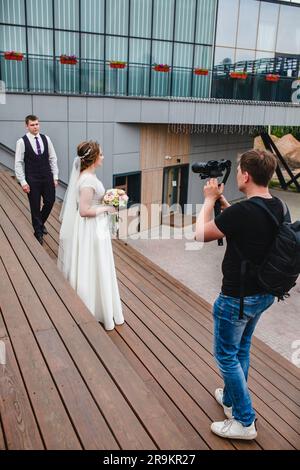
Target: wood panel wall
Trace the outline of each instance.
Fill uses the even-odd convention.
[[[160,218],[156,214],[151,217],[151,204],[162,204],[163,180],[163,168],[189,163],[190,145],[190,135],[168,133],[168,125],[153,125],[151,124],[142,126],[141,131],[141,142],[140,146],[141,166],[142,177],[141,182],[141,201],[142,205],[141,214],[141,231],[151,227],[152,228],[160,225]],[[166,156],[171,157],[171,159],[165,159]]]

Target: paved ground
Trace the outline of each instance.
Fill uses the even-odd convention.
[[[158,230],[152,231],[156,239],[149,239],[149,232],[141,234],[148,239],[128,240],[128,243],[208,301],[212,303],[219,292],[222,278],[221,269],[221,263],[224,255],[225,247],[218,247],[216,242],[206,244],[199,249],[199,243],[195,252],[195,243],[183,239],[176,239],[180,234],[180,229],[171,229],[172,239],[159,239]],[[292,362],[292,355],[297,356],[299,363],[300,353],[296,354],[296,349],[300,349],[300,279],[289,297],[285,302],[275,303],[262,317],[256,329],[256,336]],[[300,219],[300,194],[281,191],[272,192],[287,202],[290,208],[293,220]],[[159,230],[166,238],[169,227],[164,227]],[[187,231],[187,235],[191,236],[191,226]]]

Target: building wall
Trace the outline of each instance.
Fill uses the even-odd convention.
[[[237,155],[253,147],[253,139],[248,135],[201,134],[199,135],[193,135],[191,139],[190,172],[188,194],[188,203],[203,203],[203,188],[207,180],[201,180],[198,175],[192,172],[191,167],[194,162],[206,162],[210,160],[218,160],[223,159],[232,161],[232,169],[225,190],[225,195],[228,200],[233,200],[241,198],[242,194],[238,190],[236,184]]]
[[[115,101],[97,98],[62,97],[29,95],[8,95],[6,105],[0,105],[0,142],[15,150],[16,141],[26,132],[24,125],[24,117],[28,114],[35,114],[40,118],[41,132],[49,135],[54,145],[57,154],[60,173],[59,178],[67,184],[76,152],[76,145],[83,140],[97,140],[103,148],[105,158],[103,167],[99,170],[98,174],[106,187],[111,187],[113,182],[112,175],[136,171],[140,168],[139,157],[140,153],[140,133],[138,125],[130,124],[120,124],[115,121]],[[14,159],[8,157],[12,164]]]

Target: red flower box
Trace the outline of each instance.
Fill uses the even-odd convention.
[[[126,67],[126,63],[125,62],[115,61],[117,62],[112,61],[114,62],[110,62],[110,67],[114,69],[124,69]]]
[[[24,56],[23,53],[13,51],[9,51],[4,53],[4,58],[7,60],[11,60],[22,61]]]
[[[209,69],[195,68],[194,71],[195,75],[207,76],[209,71],[207,70]]]
[[[75,65],[77,64],[77,60],[76,56],[71,56],[61,55],[60,58],[60,63],[63,64]]]
[[[278,82],[280,79],[280,75],[278,74],[267,74],[266,77],[266,81],[274,82]]]
[[[243,72],[230,72],[230,77],[235,79],[239,79],[246,80],[248,75],[247,73]]]
[[[168,73],[170,70],[170,66],[166,64],[154,64],[154,68],[153,69],[158,72],[163,72]]]

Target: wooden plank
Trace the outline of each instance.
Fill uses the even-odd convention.
[[[18,197],[21,202],[23,203],[24,207],[30,213],[29,203],[27,195],[23,192],[20,186],[10,177],[6,176],[0,172],[1,183],[6,185],[6,187],[10,189],[14,196]],[[49,229],[49,233],[53,231],[59,232],[60,228],[60,224],[58,219],[59,212],[57,203],[55,203],[53,207],[47,222],[47,225]],[[58,214],[56,215],[57,211]]]
[[[192,373],[195,379],[194,390],[189,390],[190,394],[194,393],[194,399],[199,400],[206,397],[206,403],[199,403],[203,410],[214,409],[216,403],[214,399],[206,390],[214,390],[220,383],[220,379],[214,376],[213,370],[207,371],[207,367],[201,367],[201,358],[198,356],[195,361],[195,357],[180,339],[179,337],[174,338],[167,326],[160,322],[155,321],[151,312],[138,299],[134,298],[130,295],[130,291],[121,284],[120,289],[122,299],[129,308],[138,314],[143,323],[147,325],[155,335],[169,350],[171,354],[170,359],[177,357],[186,369],[180,371],[180,376],[176,379],[183,383],[187,381],[186,370]],[[273,446],[276,440],[276,446],[282,448],[292,448],[289,443],[278,434],[274,428],[273,436],[269,436],[268,446]],[[267,409],[268,417],[279,421],[276,415],[272,415],[271,410]],[[265,439],[268,437],[263,434],[259,434],[259,439]],[[173,367],[169,364],[168,369],[173,371]],[[293,430],[288,429],[294,438]],[[166,351],[159,356],[162,358]],[[265,443],[262,447],[267,448]],[[159,348],[159,344],[155,347]]]
[[[167,296],[178,305],[186,312],[190,315],[203,326],[211,332],[212,328],[211,314],[210,312],[204,317],[199,315],[194,307],[184,304],[185,300],[181,291],[180,295],[170,289],[170,285],[173,283],[169,281],[167,286],[158,281],[155,277],[147,275],[147,280],[166,296]],[[137,256],[134,260],[133,257],[128,257],[122,251],[122,257],[126,262],[128,266],[129,264],[133,268],[146,279],[147,272],[144,266],[137,262]],[[282,368],[279,369],[274,365],[273,369],[277,372],[282,372],[285,379],[293,385],[298,389],[300,384],[298,380],[293,375],[286,371]],[[257,356],[254,348],[253,352],[253,356],[256,356],[261,359],[262,359],[258,352]],[[120,253],[118,247],[114,246],[115,253]],[[171,311],[174,311],[175,306]],[[142,285],[141,281],[139,285]],[[203,310],[200,311],[203,313]],[[199,307],[198,310],[199,313]]]
[[[1,417],[0,442],[0,449],[7,448],[11,450],[18,450],[23,449],[40,450],[44,449],[43,443],[35,417],[19,370],[15,356],[3,319],[0,311],[0,332],[1,341],[5,342],[6,354],[6,365],[0,365],[0,413]],[[5,441],[4,438],[4,431],[5,433]]]
[[[82,344],[82,334],[76,327],[72,315],[80,315],[81,310],[89,312],[75,295],[73,290],[71,308],[67,311],[61,299],[56,295],[51,285],[46,286],[43,281],[44,273],[39,269],[37,264],[30,266],[31,259],[19,240],[13,239],[14,230],[0,213],[0,223],[7,236],[11,240],[12,246],[36,290],[52,321],[62,338],[79,371],[83,375],[91,393],[98,404],[122,448],[127,449],[152,449],[156,447],[112,380],[88,343],[79,349],[77,344]],[[108,362],[107,370],[110,370],[110,358],[115,355],[119,356],[117,367],[126,372],[125,382],[130,376],[130,369],[127,363],[112,343],[103,330],[89,313],[92,319],[89,323],[96,335],[96,342],[100,342],[107,352]],[[41,246],[41,252],[37,256],[37,250],[34,250],[33,241],[29,234],[24,232],[24,238],[32,250],[31,254],[41,259],[47,257]],[[55,266],[49,266],[46,262],[47,269],[55,268],[55,283],[58,284],[58,272]],[[62,293],[63,300],[65,303],[64,289],[60,286]],[[14,222],[21,225],[21,221],[17,217]],[[69,287],[63,278],[61,284]],[[0,204],[5,204],[2,199]],[[101,384],[101,390],[99,386],[99,380]],[[146,407],[146,402],[142,405]]]
[[[2,260],[0,260],[0,293],[2,313],[16,356],[34,411],[36,417],[47,449],[81,449],[80,444],[50,374],[24,315],[7,274]]]
[[[199,305],[205,309],[211,316],[211,312],[212,306],[201,297],[161,268],[139,252],[129,245],[120,240],[113,242],[114,248],[120,248],[124,254],[125,254],[135,261],[139,260],[141,266],[147,267],[147,271],[155,275],[160,282],[168,286],[171,292],[180,292],[180,295],[184,296],[185,301],[189,302],[196,310]],[[267,357],[268,361],[271,360],[272,362],[280,364],[284,369],[289,371],[290,373],[298,378],[300,377],[300,371],[297,367],[267,345],[257,338],[253,336],[253,342],[254,350],[258,349],[264,353]]]
[[[28,222],[28,226],[33,234],[33,231],[31,221],[31,216],[28,204],[26,202],[22,201],[22,197],[18,198],[18,196],[14,194],[10,188],[5,187],[4,189],[5,184],[1,187],[2,192],[5,188],[6,190],[6,196],[10,198],[11,202],[15,204],[22,213]],[[49,228],[49,235],[44,237],[44,243],[48,246],[51,251],[47,253],[54,259],[56,259],[58,250],[57,243],[54,239],[57,234],[51,227],[47,227]],[[52,232],[53,236],[50,236]]]
[[[119,449],[118,445],[89,392],[67,351],[49,319],[45,310],[28,280],[19,262],[15,257],[11,247],[0,237],[0,247],[4,264],[23,309],[26,312],[38,343],[53,378],[60,393],[65,406],[70,416],[85,449]],[[78,348],[84,349],[82,344],[78,344]],[[86,344],[85,337],[83,340]]]
[[[279,421],[281,427],[289,431],[294,443],[298,443],[298,434],[293,433],[293,429],[290,429],[290,425],[281,420],[281,422],[276,416],[257,395],[255,391],[255,387],[251,387],[254,394],[254,403],[258,411],[264,415],[264,417],[271,419],[274,423]],[[134,287],[139,284],[139,280],[130,272],[126,273],[126,269],[124,265],[122,268],[122,273],[119,273],[119,277],[128,287],[131,291],[134,290],[136,297],[138,294],[137,289]],[[157,315],[167,325],[174,330],[174,323],[172,319],[165,314],[166,320],[160,314],[160,309],[154,305],[155,308],[151,307],[151,301],[140,296],[141,299],[145,305],[147,304],[151,311]],[[175,323],[175,328],[176,334],[186,342],[192,349],[198,353],[199,357],[203,358],[203,348],[191,343],[188,335],[186,335],[184,330],[181,331]],[[206,352],[206,358],[204,353],[206,364],[209,364],[216,372],[216,368],[212,363]],[[163,304],[163,300],[157,296],[157,292],[153,295],[157,298],[157,302],[162,308]],[[299,421],[295,416],[294,419],[297,429],[299,426]],[[275,398],[270,397],[268,404],[272,407],[272,403]],[[196,336],[201,335],[201,333],[198,328],[195,333]],[[210,349],[210,344],[207,344],[206,347],[209,352]],[[203,344],[203,340],[200,336],[200,343]],[[171,309],[173,317],[174,315],[174,309]],[[277,414],[279,410],[275,408],[274,408]],[[186,324],[184,329],[187,329]],[[265,395],[263,400],[266,400]],[[127,280],[131,278],[131,281]],[[195,328],[194,324],[192,328]]]
[[[185,408],[177,408],[177,407],[162,388],[162,381],[159,382],[154,379],[136,355],[136,349],[132,350],[132,343],[130,343],[130,348],[123,339],[125,331],[128,333],[129,327],[125,325],[121,328],[118,327],[120,334],[115,331],[109,332],[110,337],[124,356],[142,379],[146,386],[157,399],[161,405],[166,411],[168,415],[171,419],[186,437],[187,443],[189,449],[197,449],[202,450],[209,449],[201,437],[200,432],[199,435],[185,417],[182,411]],[[180,389],[180,387],[177,383],[177,388]]]
[[[283,408],[282,403],[279,402],[275,404],[277,404],[281,414],[285,413],[284,406]],[[191,302],[195,302],[196,304],[196,295],[195,297],[188,295],[185,293],[185,289],[182,289],[185,295],[189,298]],[[289,414],[289,409],[285,414],[285,419],[292,418],[292,414]],[[261,420],[260,423],[260,427],[261,425],[265,428],[268,429],[268,424],[266,421],[261,423]],[[259,357],[258,356],[259,363],[260,365],[263,361],[263,356]],[[290,423],[295,427],[297,423],[297,421],[293,421],[293,418]],[[206,332],[204,336],[204,338],[208,339],[209,337],[207,333],[209,333],[207,329]],[[290,438],[293,439],[294,436],[295,438],[295,435],[291,434]],[[276,391],[276,387],[275,386],[274,388],[271,383],[271,388],[273,387],[273,391],[275,389]],[[280,393],[283,395],[281,391],[277,388],[279,395]],[[270,425],[269,433],[272,428]],[[294,382],[294,385],[297,385],[297,382]],[[263,444],[264,444],[268,443],[267,442],[266,440]],[[150,294],[150,289],[148,292],[149,296]],[[208,309],[207,311],[207,317],[208,315]],[[269,383],[266,380],[265,383]],[[272,414],[272,409],[271,411],[271,416]],[[259,443],[263,446],[261,442]],[[152,295],[153,298],[153,292],[151,295]],[[199,301],[197,304],[199,305]],[[204,306],[205,308],[205,304],[204,302]],[[151,383],[153,384],[153,380]],[[157,277],[156,275],[155,278]],[[147,294],[142,294],[145,295]]]
[[[217,449],[232,450],[233,446],[227,441],[221,440],[210,432],[210,421],[207,416],[184,389],[182,385],[175,380],[171,373],[151,351],[151,347],[149,348],[149,343],[151,345],[151,336],[147,337],[147,344],[143,342],[132,328],[134,316],[127,306],[123,305],[125,316],[129,319],[126,325],[122,328],[117,327],[118,337],[123,338],[123,343],[119,341],[117,343],[123,352],[126,353],[136,369],[147,383],[149,382],[149,375],[155,379],[178,408],[186,417],[186,418],[201,436],[210,448]],[[128,347],[134,352],[135,357],[127,351]],[[116,341],[116,334],[112,334],[114,341]],[[128,346],[124,347],[124,341]],[[222,413],[220,413],[220,419],[222,419]]]
[[[124,364],[124,358],[120,352],[116,347],[116,353],[112,357],[108,352],[104,342],[99,340],[95,328],[90,324],[84,324],[82,328],[98,355],[109,369],[110,373],[126,397],[134,408],[136,413],[147,430],[160,449],[181,449],[190,448],[186,438],[172,421],[149,390],[147,388],[133,369],[128,364],[127,369],[120,367],[120,362]]]

